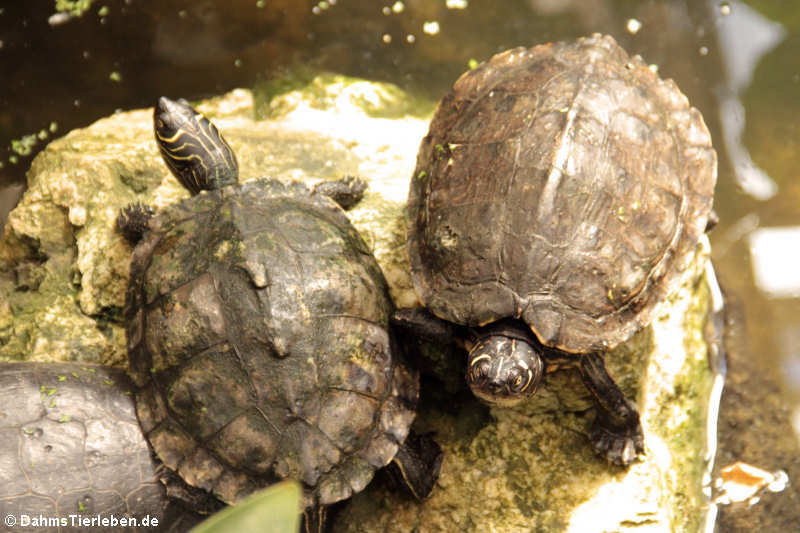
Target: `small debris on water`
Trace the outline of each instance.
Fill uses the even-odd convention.
[[[637,34],[642,27],[642,23],[636,19],[632,18],[627,21],[626,27],[628,32],[634,35]]]
[[[64,12],[60,12],[52,15],[48,18],[48,24],[53,27],[62,25],[66,23],[71,20],[72,16],[68,13]]]
[[[797,298],[800,294],[800,274],[796,267],[800,258],[800,226],[782,226],[780,227],[762,227],[751,232],[748,237],[750,252],[750,259],[755,280],[757,287],[770,298]]]
[[[435,21],[429,22],[423,22],[423,32],[428,35],[436,35],[439,33],[440,29],[439,23]]]
[[[765,489],[771,492],[781,492],[786,488],[789,478],[785,471],[781,470],[770,472],[744,462],[736,462],[721,469],[720,475],[715,481],[714,486],[721,493],[714,499],[714,503],[724,505],[747,501],[751,506],[759,501],[758,493]]]

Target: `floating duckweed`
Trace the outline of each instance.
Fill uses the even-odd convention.
[[[55,11],[61,13],[68,13],[74,16],[80,16],[90,8],[94,0],[56,0],[55,5]]]
[[[30,155],[33,149],[37,144],[38,142],[36,134],[30,134],[11,141],[11,147],[12,151],[19,155],[24,156]]]

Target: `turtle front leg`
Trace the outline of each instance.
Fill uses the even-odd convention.
[[[595,451],[606,458],[609,462],[619,465],[626,466],[633,462],[639,454],[644,453],[643,434],[638,411],[634,403],[626,397],[608,373],[601,355],[596,352],[582,356],[579,366],[579,370],[584,383],[591,393],[597,408],[597,415],[590,434]]]
[[[439,476],[443,455],[441,447],[427,434],[418,434],[412,431],[408,436],[387,468],[391,477],[397,481],[408,490],[413,497],[419,501],[428,499]]]
[[[391,317],[391,321],[394,326],[409,334],[419,337],[438,344],[445,345],[459,344],[460,334],[457,330],[457,326],[452,324],[437,317],[425,308],[402,308],[396,310]]]
[[[141,239],[145,231],[149,230],[149,221],[154,215],[154,211],[152,207],[137,202],[128,205],[121,209],[116,220],[116,228],[132,246],[137,244]]]
[[[352,176],[346,176],[336,180],[317,183],[313,189],[313,194],[321,194],[330,198],[338,204],[345,210],[348,210],[361,201],[367,188],[367,182],[360,178]]]

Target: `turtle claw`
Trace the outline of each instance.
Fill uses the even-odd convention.
[[[345,210],[348,210],[357,204],[363,197],[368,185],[366,181],[360,178],[352,176],[346,176],[338,180],[321,182],[316,184],[313,189],[314,193],[327,196],[333,200]]]
[[[149,221],[154,215],[154,210],[152,207],[136,202],[123,207],[120,211],[116,220],[116,228],[131,245],[137,244],[149,227]]]
[[[609,463],[621,466],[627,466],[636,460],[644,451],[642,428],[637,419],[634,427],[628,427],[617,429],[601,423],[596,422],[591,431],[591,439],[596,453],[606,458]]]

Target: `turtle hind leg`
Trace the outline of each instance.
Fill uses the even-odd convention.
[[[346,210],[351,208],[361,201],[367,188],[367,182],[360,178],[352,176],[346,176],[337,180],[321,182],[314,186],[313,191],[316,194],[321,194],[330,198]]]
[[[408,436],[387,468],[388,473],[398,484],[406,488],[415,499],[421,501],[429,497],[439,476],[443,455],[441,448],[429,434],[418,434],[411,431]]]
[[[205,490],[192,486],[187,483],[173,470],[160,463],[157,468],[157,473],[161,482],[165,488],[166,494],[170,501],[174,502],[184,508],[196,513],[203,515],[208,515],[216,512],[225,507],[224,503]]]
[[[634,403],[625,396],[608,373],[601,354],[591,353],[583,356],[578,366],[583,382],[591,393],[597,408],[597,414],[590,435],[595,451],[614,464],[626,466],[633,462],[639,455],[644,453],[643,434],[638,411]]]
[[[149,230],[149,224],[150,220],[154,215],[154,211],[152,207],[136,202],[123,207],[117,217],[116,222],[116,230],[121,233],[130,244],[134,245],[140,241],[145,231]]]

